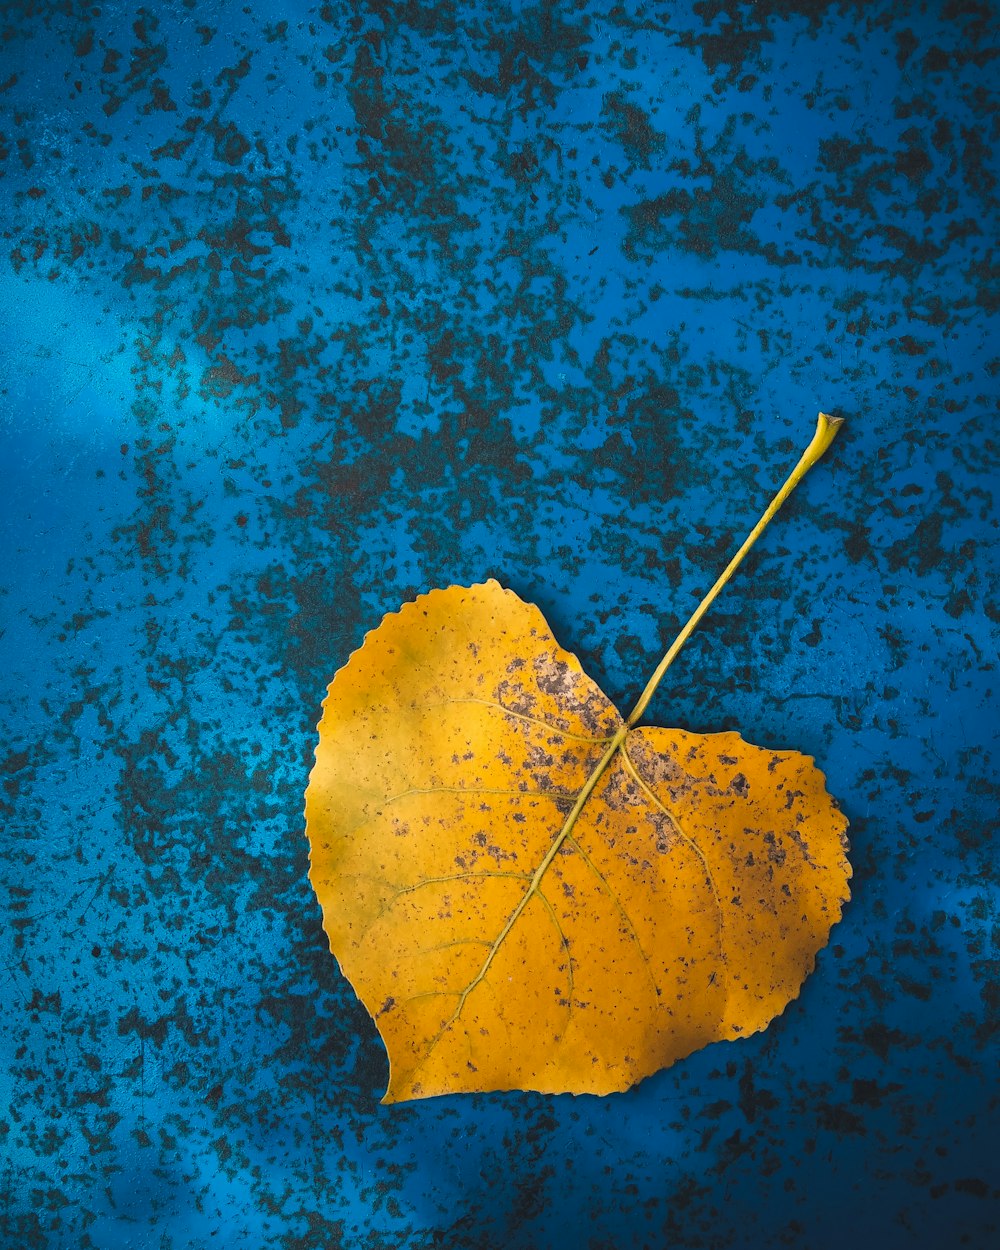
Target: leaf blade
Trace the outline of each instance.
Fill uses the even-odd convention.
[[[681,731],[631,730],[625,754],[608,747],[625,733],[621,716],[572,656],[559,647],[538,609],[492,583],[434,592],[386,618],[330,684],[307,801],[307,827],[312,847],[310,875],[322,905],[331,948],[380,1030],[390,1055],[389,1101],[459,1090],[519,1088],[605,1092],[625,1087],[727,1031],[728,982],[719,975],[720,897],[697,841],[669,825],[667,779],[643,776],[646,749],[686,740]]]

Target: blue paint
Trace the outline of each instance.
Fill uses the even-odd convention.
[[[992,1245],[997,1233],[997,873],[994,843],[995,532],[996,290],[991,262],[996,204],[988,7],[710,3],[687,15],[632,7],[346,5],[5,11],[0,156],[3,473],[3,746],[0,757],[4,903],[0,1087],[0,1241],[13,1247],[532,1247],[783,1247]],[[799,453],[820,407],[848,418],[847,428],[694,638],[656,697],[651,720],[706,731],[739,726],[751,741],[813,753],[852,821],[854,898],[797,1002],[761,1036],[708,1049],[617,1098],[484,1095],[380,1108],[387,1066],[373,1027],[328,954],[307,877],[300,811],[323,688],[369,627],[420,589],[496,576],[542,607],[562,644],[625,706]]]

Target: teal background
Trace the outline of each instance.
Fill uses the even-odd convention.
[[[0,1242],[5,1248],[464,1247],[894,1248],[996,1245],[1000,1172],[996,727],[996,143],[997,8],[979,3],[535,4],[67,4],[4,3],[0,17],[0,583],[0,850]],[[382,614],[429,587],[496,577],[542,608],[559,639],[619,704],[630,707],[660,655],[808,441],[819,407],[847,418],[845,430],[700,629],[657,694],[650,720],[814,754],[851,822],[854,897],[801,996],[763,1035],[711,1047],[618,1097],[483,1095],[380,1107],[388,1067],[376,1031],[329,955],[307,875],[302,803],[324,686]]]

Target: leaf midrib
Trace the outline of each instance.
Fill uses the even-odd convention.
[[[623,745],[630,731],[629,725],[623,721],[602,757],[594,767],[578,793],[574,805],[532,877],[524,894],[506,921],[500,933],[492,944],[478,973],[460,994],[457,1006],[427,1045],[424,1056],[406,1075],[407,1083],[412,1084],[414,1078],[430,1057],[443,1035],[459,1018],[469,997],[486,977],[497,953],[533,897],[540,892],[540,885],[551,863],[571,834],[574,827],[593,791]]]
[[[588,777],[562,827],[532,878],[528,888],[491,947],[480,971],[461,994],[456,1009],[428,1045],[424,1056],[406,1076],[409,1083],[426,1062],[445,1032],[459,1017],[468,998],[483,981],[499,949],[534,895],[539,892],[540,883],[555,856],[569,837],[578,818],[596,785],[620,749],[632,773],[638,778],[634,765],[623,748],[627,735],[640,721],[666,671],[709,608],[796,487],[828,449],[843,421],[820,412],[813,439],[750,533],[679,633],[650,678],[635,706],[612,738],[609,746]],[[657,798],[658,805],[673,823],[681,839],[693,847],[706,871],[707,879],[721,915],[721,901],[706,860],[694,841],[685,835],[676,818]]]

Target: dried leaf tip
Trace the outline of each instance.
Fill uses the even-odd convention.
[[[806,451],[804,459],[808,460],[807,467],[810,467],[818,461],[829,448],[844,422],[843,418],[832,417],[828,414],[822,412],[818,414],[817,428],[812,441]]]

